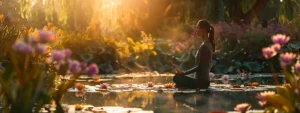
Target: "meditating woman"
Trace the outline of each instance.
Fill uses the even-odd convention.
[[[179,88],[195,88],[204,89],[208,88],[210,84],[210,80],[209,75],[211,67],[212,55],[215,50],[214,37],[214,29],[207,20],[199,20],[197,24],[197,36],[201,38],[203,42],[197,52],[196,57],[196,66],[193,68],[189,70],[182,72],[175,72],[175,77],[174,75],[173,80],[176,84],[175,88],[176,87]],[[195,76],[194,78],[185,75],[188,75],[191,74]]]

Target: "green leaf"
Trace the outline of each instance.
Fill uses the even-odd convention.
[[[234,64],[234,65],[236,68],[240,68],[242,65],[243,64],[239,61],[235,61]]]
[[[249,69],[250,71],[254,72],[258,72],[262,70],[262,65],[257,62],[245,62],[243,65]]]
[[[217,61],[216,60],[212,60],[211,64],[212,62],[212,67],[216,65],[217,63]]]
[[[214,68],[214,73],[217,74],[224,74],[228,72],[228,67],[224,65],[220,64],[219,64],[215,66],[214,66],[213,70]]]
[[[13,71],[13,67],[11,63],[7,63],[4,73],[2,76],[2,79],[6,81],[10,79],[12,76]]]
[[[81,59],[85,61],[86,62],[92,61],[91,60],[95,57],[93,55],[88,53],[83,53],[85,54],[80,54]]]
[[[296,50],[300,49],[300,43],[292,43],[288,44],[288,46],[294,49],[298,49]]]
[[[115,70],[113,68],[110,64],[99,64],[98,66],[99,68],[107,73],[109,73]]]

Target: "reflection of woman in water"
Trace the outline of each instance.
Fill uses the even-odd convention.
[[[176,84],[177,89],[178,88],[196,88],[205,89],[209,87],[210,83],[209,74],[211,67],[211,65],[212,55],[215,49],[214,40],[214,29],[207,20],[199,20],[197,24],[197,34],[203,41],[196,55],[196,66],[193,68],[189,70],[183,72],[179,72],[175,73],[173,80]],[[195,75],[195,78],[188,77],[189,73]]]

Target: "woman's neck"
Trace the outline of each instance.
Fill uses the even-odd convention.
[[[207,35],[204,35],[202,39],[203,39],[204,43],[206,41],[209,41],[209,39]]]

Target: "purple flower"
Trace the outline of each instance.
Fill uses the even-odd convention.
[[[55,37],[54,33],[48,31],[40,30],[38,31],[39,41],[41,43],[49,43],[53,42]]]
[[[50,61],[53,62],[61,62],[65,59],[65,55],[66,56],[64,51],[62,50],[54,50],[51,52]]]
[[[41,54],[45,54],[47,51],[47,46],[43,44],[36,44],[38,45],[34,46],[35,50],[36,53]]]
[[[242,104],[235,105],[237,106],[233,109],[236,111],[238,111],[242,113],[246,113],[246,111],[248,111],[252,106],[250,104],[246,103],[242,103]]]
[[[71,56],[72,52],[70,49],[64,49],[65,57],[68,58]]]
[[[70,60],[69,63],[68,68],[69,66],[69,70],[73,73],[79,73],[81,70],[81,66],[79,62],[75,60]]]
[[[229,83],[229,80],[230,76],[228,75],[223,75],[221,78],[223,83],[225,83],[225,84]]]
[[[262,49],[263,55],[266,59],[268,59],[276,55],[277,53],[273,48],[269,47],[265,48]]]
[[[279,51],[281,49],[281,45],[276,43],[277,44],[274,44],[270,47],[273,48],[275,51]]]
[[[295,71],[298,73],[300,73],[300,61],[298,61],[295,65]]]
[[[86,68],[87,67],[87,63],[85,62],[81,62],[80,65],[82,69]]]
[[[17,52],[28,54],[28,53],[32,53],[33,51],[33,47],[32,49],[31,45],[28,44],[23,41],[19,41],[21,42],[17,42],[13,44],[12,48]]]
[[[280,58],[279,59],[281,64],[286,65],[293,63],[292,62],[292,58],[293,60],[296,56],[296,54],[292,53],[282,53],[281,55],[280,53]]]
[[[275,43],[282,45],[286,44],[290,39],[290,37],[288,37],[285,35],[281,34],[277,34],[277,35],[272,36],[272,40],[274,44]]]
[[[300,54],[297,58],[297,61],[300,62]]]
[[[94,63],[90,65],[86,68],[86,73],[89,75],[94,75],[99,73],[99,71],[98,66]]]

